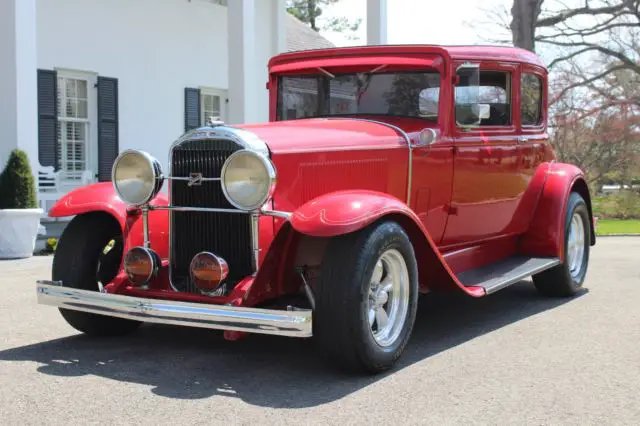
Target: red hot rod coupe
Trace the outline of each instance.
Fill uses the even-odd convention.
[[[557,162],[547,139],[547,71],[536,55],[519,49],[499,47],[373,46],[285,53],[269,62],[270,123],[230,126],[221,123],[190,130],[170,146],[168,174],[150,154],[132,149],[122,152],[113,165],[112,182],[83,187],[66,195],[51,209],[50,216],[75,216],[63,232],[53,262],[52,281],[38,281],[38,302],[58,307],[70,326],[91,335],[124,334],[147,322],[222,329],[226,339],[237,339],[250,332],[297,337],[312,337],[325,353],[346,368],[375,372],[389,368],[400,357],[412,333],[419,293],[454,291],[482,298],[530,276],[539,292],[548,296],[571,296],[580,290],[586,275],[590,247],[595,243],[589,191],[582,172],[574,166]]]

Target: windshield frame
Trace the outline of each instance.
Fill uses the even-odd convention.
[[[320,118],[330,118],[334,117],[339,118],[351,117],[374,116],[420,120],[426,121],[431,124],[436,124],[440,123],[442,102],[442,87],[445,83],[443,74],[440,69],[435,68],[389,69],[389,66],[380,71],[370,72],[364,71],[332,72],[331,76],[320,70],[307,70],[310,72],[299,71],[295,73],[280,74],[275,76],[276,87],[275,112],[274,117],[276,121],[287,121]],[[437,117],[425,117],[418,115],[411,115],[367,112],[343,113],[319,113],[328,110],[326,103],[328,100],[330,81],[341,76],[352,76],[358,74],[367,74],[372,77],[379,75],[418,74],[436,74],[439,76],[438,81],[438,86],[433,86],[439,88],[437,108]],[[283,118],[283,85],[282,83],[284,78],[315,78],[317,81],[319,99],[317,103],[317,107],[318,114],[304,117],[288,118]],[[324,92],[324,96],[319,95]]]

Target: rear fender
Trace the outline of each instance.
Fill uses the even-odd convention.
[[[125,250],[143,244],[143,233],[141,216],[137,210],[131,208],[119,198],[110,182],[102,182],[78,188],[68,193],[58,200],[49,211],[49,217],[64,217],[80,215],[95,212],[103,212],[108,214],[116,220],[122,229],[125,241]],[[152,247],[163,259],[168,257],[168,210],[163,210],[149,212],[149,223],[150,239]],[[150,204],[155,205],[168,205],[168,200],[165,194],[161,193]]]
[[[520,252],[528,255],[558,257],[564,262],[565,221],[567,201],[572,191],[578,192],[586,202],[590,218],[591,238],[590,244],[595,245],[595,236],[591,200],[589,190],[583,172],[576,166],[564,163],[553,163],[549,167],[545,182],[531,222],[521,241]]]
[[[374,191],[357,191],[349,190],[326,194],[308,202],[293,212],[290,222],[293,230],[300,234],[315,237],[333,237],[357,231],[375,222],[383,220],[393,220],[399,223],[406,231],[413,245],[419,269],[419,279],[422,290],[449,290],[455,287],[473,296],[481,296],[485,294],[480,287],[464,287],[449,267],[426,229],[415,213],[402,201],[390,195]]]

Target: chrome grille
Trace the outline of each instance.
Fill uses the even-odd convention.
[[[191,212],[171,211],[170,259],[171,283],[176,290],[197,293],[198,289],[190,282],[189,265],[195,254],[202,251],[208,251],[223,257],[228,263],[230,272],[226,282],[230,285],[253,273],[251,223],[250,215],[231,213],[207,212]],[[171,176],[186,177],[193,173],[201,173],[204,178],[219,178],[225,160],[234,152],[243,148],[232,141],[223,139],[209,140],[185,141],[174,147],[171,156]],[[170,180],[170,203],[175,206],[235,209],[224,196],[220,181],[203,181],[201,185],[188,186],[188,181]]]

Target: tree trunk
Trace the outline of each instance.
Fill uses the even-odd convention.
[[[308,11],[309,23],[312,29],[318,32],[318,28],[316,26],[316,11],[317,9],[316,0],[308,0]]]
[[[522,48],[535,53],[535,29],[536,23],[541,11],[541,6],[544,0],[514,0],[511,11],[512,19],[510,26],[512,33],[512,37],[514,46]]]

